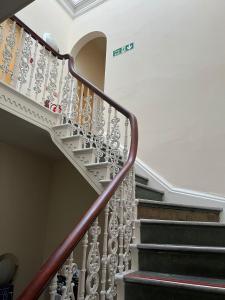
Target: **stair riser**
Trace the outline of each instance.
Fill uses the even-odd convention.
[[[95,163],[95,156],[94,149],[93,151],[85,153],[74,153],[74,155],[80,162],[84,164],[88,164]]]
[[[71,136],[73,133],[73,129],[71,125],[65,125],[63,126],[59,126],[53,130],[55,131],[55,132],[58,137],[63,138]]]
[[[206,277],[210,277],[225,278],[225,253],[217,253],[182,251],[156,250],[143,249],[139,249],[139,270],[144,271],[149,271],[163,273],[169,273],[176,274],[197,276]]]
[[[163,194],[160,193],[156,191],[143,188],[144,187],[136,186],[136,198],[139,199],[144,199],[153,200],[162,201],[163,199]]]
[[[148,185],[148,179],[141,177],[142,176],[135,175],[135,181],[138,183],[145,184],[143,185]]]
[[[154,285],[150,285],[137,283],[126,282],[125,285],[125,300],[146,300],[150,299],[155,300],[198,300],[202,299],[207,300],[225,300],[225,295],[221,294],[211,293],[200,291],[187,289],[176,287],[166,287]]]
[[[225,227],[209,226],[188,225],[154,224],[146,223],[142,223],[140,228],[141,232],[141,242],[144,243],[161,244],[192,245],[206,246],[225,247]]]
[[[89,168],[89,167],[87,168],[88,170],[98,181],[103,180],[110,180],[111,175],[110,168],[109,166],[99,166],[101,167]]]
[[[146,219],[170,220],[187,221],[192,221],[213,222],[219,222],[220,218],[220,214],[219,212],[198,210],[178,209],[160,207],[156,207],[150,204],[148,205],[143,205],[142,203],[138,205],[138,218],[141,219],[141,218]]]

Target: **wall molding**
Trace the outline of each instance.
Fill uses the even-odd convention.
[[[0,81],[0,108],[1,108],[19,117],[40,127],[45,129],[57,125],[60,117],[58,114],[54,113],[45,107],[27,97],[27,96],[23,95],[16,90],[12,87]]]
[[[183,196],[204,200],[216,202],[225,204],[225,197],[214,194],[206,193],[188,189],[180,188],[173,185],[146,164],[141,160],[141,159],[137,158],[135,164],[136,169],[144,175],[151,180],[152,179],[158,183],[158,184],[162,190],[178,195]]]

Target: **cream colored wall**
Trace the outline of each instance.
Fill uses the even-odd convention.
[[[223,195],[225,195],[224,175],[225,171],[224,157],[225,149],[225,85],[225,44],[224,40],[225,32],[225,23],[224,19],[225,1],[221,0],[214,1],[210,0],[148,0],[114,0],[108,1],[74,20],[71,47],[85,35],[93,31],[101,31],[107,35],[107,46],[105,91],[114,99],[135,113],[138,118],[140,139],[138,156],[148,165],[175,186]],[[135,42],[135,50],[114,58],[111,51],[131,42]]]
[[[69,52],[69,42],[71,35],[72,24],[72,20],[68,14],[64,11],[59,3],[55,0],[36,0],[25,8],[16,14],[21,20],[42,37],[45,32],[51,33],[56,40],[59,47],[60,53],[64,54]]]
[[[32,5],[19,14],[24,16],[23,20],[35,30],[40,33],[48,31],[53,33],[66,52],[70,52],[76,42],[89,33],[95,31],[106,33],[107,41],[107,48],[105,89],[106,93],[136,114],[139,122],[139,157],[148,165],[168,181],[178,187],[223,195],[225,195],[225,187],[224,183],[225,165],[223,164],[225,148],[225,123],[224,119],[225,103],[225,65],[224,61],[225,45],[224,38],[225,34],[224,15],[225,4],[224,0],[160,0],[156,1],[150,0],[110,0],[72,21],[55,1],[36,0]],[[135,50],[114,58],[111,51],[131,42],[135,42]]]
[[[104,90],[105,65],[106,45],[106,39],[102,37],[100,37],[92,40],[85,45],[74,58],[75,58],[75,65],[76,69],[79,73],[90,81],[102,90]],[[73,51],[72,54],[73,56]]]
[[[1,238],[0,247],[0,254],[8,252],[13,253],[18,259],[19,265],[16,283],[16,294],[24,287],[39,268],[43,258],[43,246],[45,238],[47,211],[45,206],[50,194],[49,188],[51,176],[51,165],[45,158],[20,148],[0,143],[0,188],[1,192],[0,203],[1,210],[0,225],[0,234]]]
[[[79,220],[83,214],[97,198],[97,194],[66,159],[54,160],[48,159],[38,154],[19,147],[0,143],[0,188],[1,192],[0,205],[1,209],[0,226],[0,234],[1,238],[0,249],[0,255],[4,253],[13,253],[18,258],[19,264],[18,273],[15,283],[16,291],[15,289],[16,296],[22,290],[31,279],[34,274],[38,271],[42,263],[67,235]],[[80,246],[76,250],[76,261],[80,262]]]

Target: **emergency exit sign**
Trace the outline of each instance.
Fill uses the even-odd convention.
[[[133,49],[134,49],[134,43],[132,43],[134,42],[130,43],[113,51],[113,57],[115,57],[122,54],[127,52]]]

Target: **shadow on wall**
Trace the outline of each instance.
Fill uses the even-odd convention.
[[[104,90],[105,72],[106,51],[106,47],[107,39],[104,33],[95,31],[87,34],[78,41],[74,46],[70,54],[74,57],[75,63],[75,68],[77,72],[90,81],[95,85],[102,90]]]

